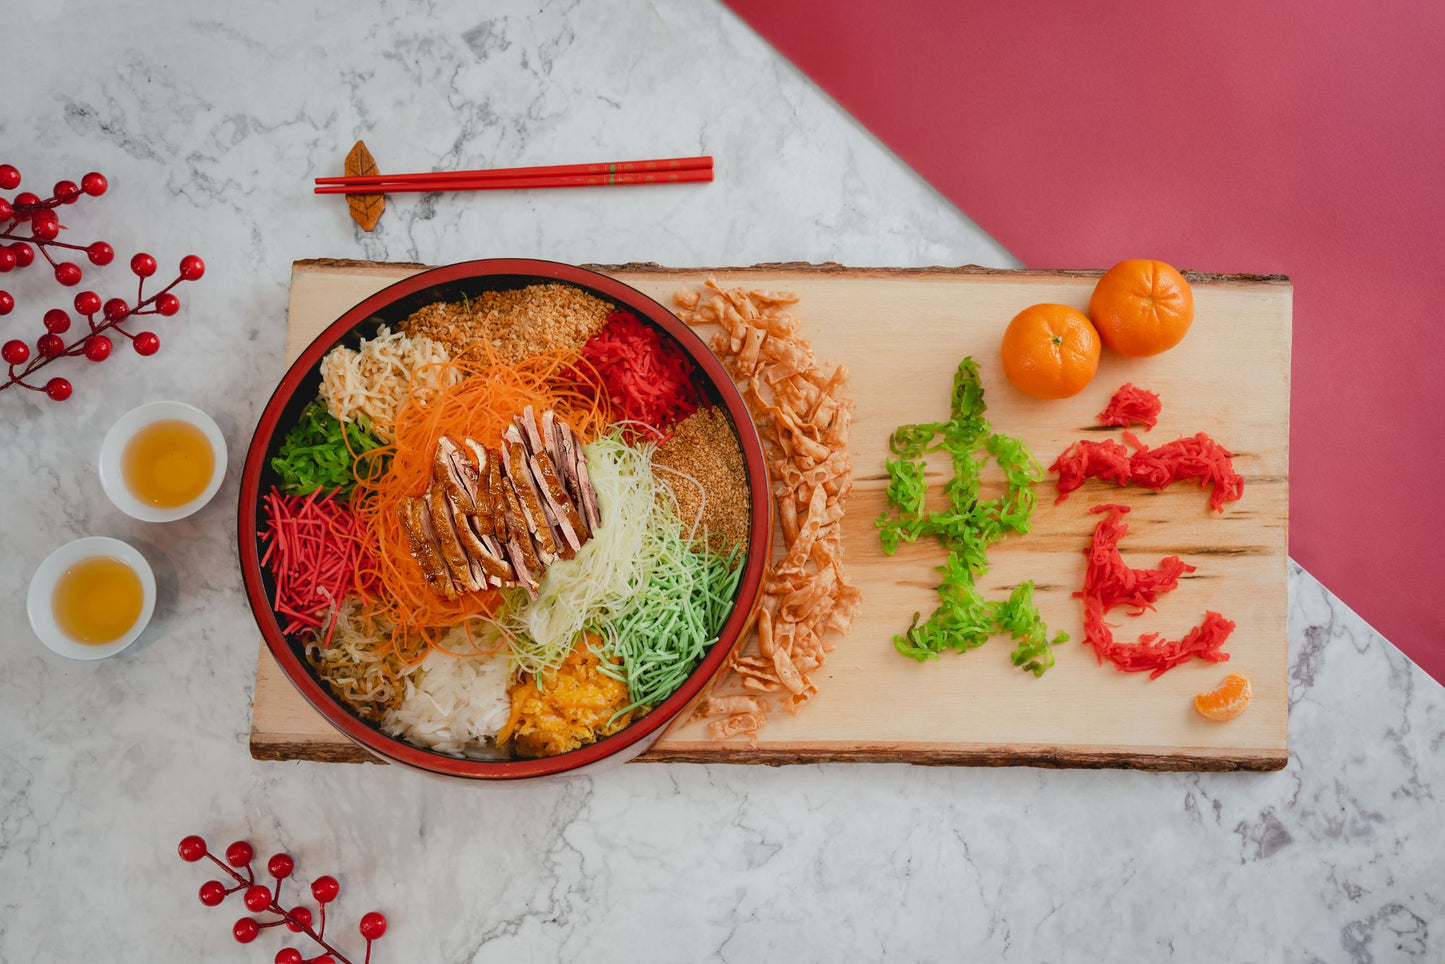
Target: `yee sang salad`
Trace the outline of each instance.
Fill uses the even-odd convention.
[[[592,743],[642,718],[678,689],[708,652],[732,608],[745,559],[751,510],[741,448],[728,416],[711,404],[691,360],[657,328],[580,289],[564,284],[540,284],[427,307],[355,347],[337,346],[322,359],[320,391],[286,433],[270,465],[278,481],[263,498],[262,561],[276,583],[272,601],[285,633],[300,639],[311,667],[337,698],[382,732],[443,754],[479,759],[552,756]]]

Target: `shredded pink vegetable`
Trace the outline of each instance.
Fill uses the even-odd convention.
[[[307,496],[283,496],[274,488],[263,499],[267,525],[259,534],[265,547],[260,564],[268,566],[276,584],[273,608],[287,619],[283,632],[289,635],[304,629],[320,629],[327,614],[347,595],[355,594],[366,600],[376,588],[375,569],[364,531],[348,507],[335,499],[335,493],[319,498],[317,491]]]

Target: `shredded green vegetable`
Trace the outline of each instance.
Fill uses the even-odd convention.
[[[983,644],[992,634],[1007,632],[1019,642],[1011,658],[1013,664],[1040,677],[1054,662],[1051,646],[1067,641],[1069,634],[1061,632],[1051,640],[1033,599],[1033,584],[1030,580],[1017,587],[1006,602],[988,602],[978,592],[974,581],[987,572],[987,548],[1009,533],[1027,534],[1037,498],[1032,486],[1043,478],[1042,469],[1021,439],[994,432],[984,416],[986,406],[976,363],[969,357],[962,361],[955,376],[948,421],[898,426],[890,438],[890,450],[897,458],[884,459],[890,481],[886,491],[890,507],[875,522],[885,554],[893,555],[900,543],[911,543],[924,536],[935,536],[949,553],[937,591],[941,604],[924,623],[917,613],[908,631],[894,638],[899,653],[921,661],[937,658],[945,650],[964,652]],[[948,508],[935,512],[927,510],[926,456],[939,450],[947,452],[954,472],[943,488]],[[979,498],[980,471],[990,458],[1001,468],[1007,484],[1005,495],[987,501]]]
[[[620,667],[603,660],[602,670],[627,683],[632,703],[617,715],[641,706],[655,707],[678,689],[716,641],[733,603],[743,566],[737,565],[737,548],[728,558],[690,548],[681,523],[671,518],[657,517],[644,537],[654,561],[647,585],[620,617],[602,629],[607,636],[606,653],[622,658]]]
[[[1055,664],[1052,645],[1067,641],[1069,634],[1061,632],[1051,641],[1048,636],[1048,630],[1033,600],[1033,582],[1028,580],[1015,588],[1006,602],[993,604],[995,621],[1000,630],[1007,630],[1018,643],[1010,657],[1012,664],[1038,677]]]
[[[319,490],[340,490],[343,495],[349,494],[358,478],[371,477],[385,470],[385,458],[378,454],[370,454],[384,443],[371,433],[369,423],[359,417],[357,421],[343,424],[328,412],[324,403],[317,399],[303,410],[297,422],[285,435],[277,457],[271,459],[271,466],[280,478],[279,486],[286,495],[308,495]]]

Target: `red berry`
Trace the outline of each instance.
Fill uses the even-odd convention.
[[[180,858],[188,862],[195,862],[204,858],[207,850],[205,841],[200,835],[188,835],[181,840],[178,847]]]
[[[13,207],[10,202],[0,197],[0,221],[7,221],[12,219],[14,215]]]
[[[254,918],[239,918],[233,926],[233,936],[236,941],[243,944],[253,942],[259,934],[260,928],[259,924]]]
[[[8,314],[14,309],[14,300],[12,295],[6,291],[0,290],[0,316]]]
[[[359,923],[359,930],[362,936],[369,941],[377,940],[385,934],[387,927],[387,921],[384,915],[375,911],[364,914]]]
[[[75,182],[67,180],[61,180],[54,185],[53,194],[63,203],[69,204],[74,202],[81,194],[81,188]]]
[[[165,293],[158,296],[155,301],[156,310],[163,316],[174,316],[180,309],[181,305],[179,299],[174,295],[170,293]]]
[[[339,885],[335,878],[329,875],[325,875],[316,879],[311,886],[313,897],[320,903],[328,903],[336,899],[339,893]]]
[[[87,255],[92,264],[99,266],[107,265],[113,260],[114,251],[111,245],[102,241],[97,241],[87,247]]]
[[[41,200],[38,195],[31,192],[22,192],[16,195],[12,203],[15,208],[32,208],[38,206]]]
[[[21,174],[19,170],[13,166],[8,164],[0,164],[0,189],[7,190],[12,190],[21,184]]]
[[[58,235],[61,228],[57,219],[45,218],[37,216],[32,221],[31,229],[34,237],[43,241],[53,241]]]
[[[46,329],[53,333],[62,333],[68,330],[71,324],[71,320],[68,314],[62,309],[54,308],[47,311],[43,317],[43,322]]]
[[[91,196],[99,196],[104,194],[108,187],[108,181],[103,175],[97,172],[91,172],[83,176],[81,183],[82,191]]]
[[[56,401],[63,401],[69,398],[72,392],[72,385],[64,378],[57,377],[49,380],[45,386],[45,392],[50,399]]]
[[[29,348],[24,342],[17,339],[13,339],[4,343],[3,348],[0,348],[0,355],[7,364],[18,365],[25,363],[29,357]]]
[[[254,850],[248,842],[242,841],[235,841],[226,849],[225,860],[234,867],[242,867],[249,863],[254,855]],[[109,310],[106,315],[109,316]]]
[[[15,254],[9,247],[0,247],[0,272],[8,272],[16,267],[17,261]]]
[[[268,871],[271,875],[279,880],[290,876],[294,869],[294,860],[289,854],[279,853],[272,856],[268,862]]]
[[[76,264],[69,262],[63,262],[55,266],[54,273],[57,282],[64,286],[71,287],[79,283],[83,276],[81,268]]]
[[[286,923],[286,927],[293,932],[300,932],[311,925],[313,918],[312,912],[307,907],[298,906],[289,911],[289,918]]]
[[[108,337],[101,335],[92,335],[85,341],[85,354],[88,359],[94,362],[99,362],[104,360],[111,354],[112,344]]]
[[[303,964],[304,959],[302,953],[295,948],[286,947],[277,952],[274,958],[275,964]]]
[[[92,291],[85,291],[76,295],[73,303],[76,311],[83,315],[92,315],[100,311],[102,307],[102,301],[99,295]]]
[[[199,890],[199,899],[202,904],[209,907],[217,906],[225,899],[226,891],[223,882],[212,880],[202,884]]]
[[[129,307],[123,299],[117,298],[113,298],[106,301],[103,306],[103,313],[106,319],[113,321],[125,316],[129,311]]]
[[[180,276],[185,280],[190,281],[198,280],[204,275],[205,267],[203,260],[195,255],[187,255],[181,261],[179,267]]]
[[[157,263],[154,257],[146,253],[138,253],[131,258],[130,265],[132,272],[139,277],[148,277],[154,274],[157,268]]]
[[[30,246],[24,242],[16,242],[10,246],[10,250],[14,253],[17,266],[23,268],[29,266],[34,260],[34,251]]]
[[[160,346],[159,337],[153,332],[145,331],[137,334],[133,340],[133,345],[136,352],[143,356],[155,355]]]
[[[43,357],[54,358],[62,354],[65,348],[63,340],[57,335],[50,332],[37,338],[37,348]]]
[[[243,897],[243,901],[248,909],[258,913],[270,906],[272,895],[270,889],[263,885],[253,885],[246,890]]]
[[[335,959],[329,954],[324,954],[312,959],[311,964],[335,964]]]

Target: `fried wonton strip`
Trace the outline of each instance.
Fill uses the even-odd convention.
[[[758,697],[743,695],[733,695],[721,697],[712,697],[704,701],[704,716],[732,715],[746,713],[760,713],[766,711],[762,700]]]
[[[768,608],[762,608],[758,612],[756,629],[759,653],[763,658],[768,659],[772,658],[775,644],[775,638],[773,628],[773,614]]]
[[[789,491],[778,499],[779,521],[783,531],[785,544],[789,545],[796,541],[799,531],[799,523],[796,505]]]
[[[709,733],[714,740],[721,741],[741,735],[750,735],[755,736],[766,723],[766,715],[762,713],[742,713],[719,720],[715,720],[709,723]]]
[[[681,318],[690,325],[716,325],[721,329],[709,341],[733,377],[757,424],[772,478],[782,541],[783,558],[765,572],[756,630],[744,639],[700,706],[699,715],[723,717],[710,723],[709,732],[717,739],[756,733],[766,720],[764,694],[782,694],[781,706],[795,713],[818,693],[810,675],[821,667],[834,645],[832,636],[849,628],[859,592],[845,580],[841,523],[852,484],[852,465],[847,451],[855,402],[842,394],[849,373],[845,366],[822,367],[799,332],[799,320],[787,310],[798,298],[789,293],[723,287],[710,277],[702,290],[683,291],[673,296]],[[739,712],[725,701],[735,696],[757,701],[760,710]]]
[[[783,707],[791,714],[796,715],[803,706],[816,695],[817,691],[816,687],[813,683],[809,682],[803,691],[791,695],[783,699]]]

